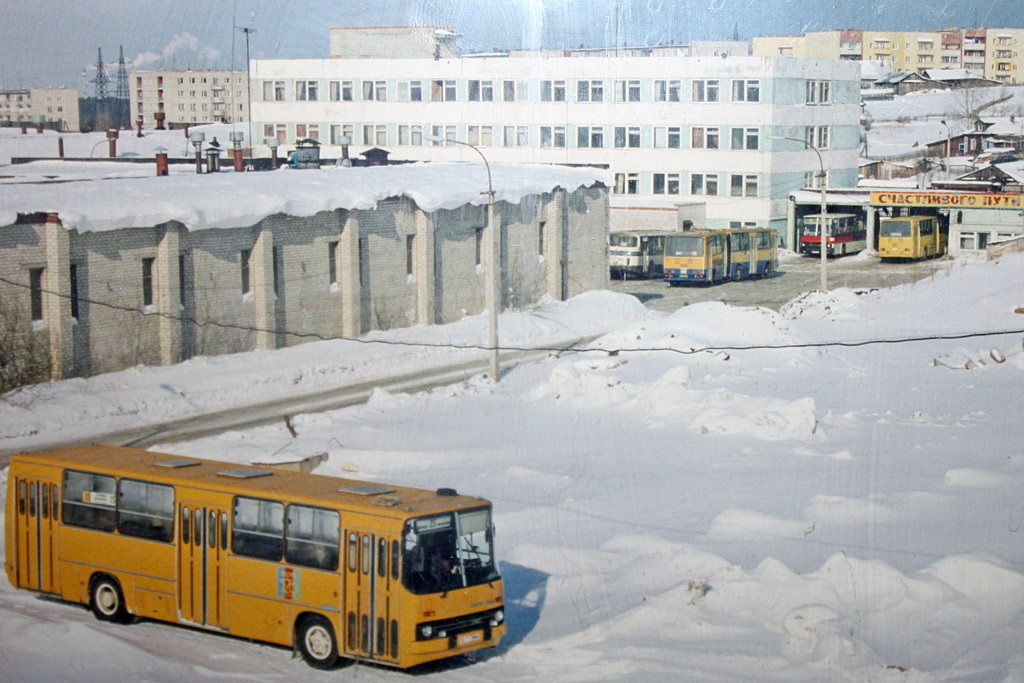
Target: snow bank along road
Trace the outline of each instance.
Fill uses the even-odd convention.
[[[486,316],[474,316],[452,324],[369,333],[358,339],[315,342],[279,350],[195,358],[170,367],[136,367],[124,371],[36,386],[0,400],[0,468],[13,453],[100,442],[121,445],[143,446],[281,421],[284,415],[319,412],[365,402],[376,388],[392,392],[418,391],[455,383],[487,371],[490,353],[486,349],[487,327]],[[608,292],[595,292],[566,303],[547,301],[532,311],[503,314],[499,323],[502,366],[506,368],[584,345],[607,332],[644,314],[642,305]],[[608,317],[593,315],[594,305],[608,310]]]

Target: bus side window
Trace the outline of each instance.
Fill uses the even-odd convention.
[[[213,548],[217,547],[217,532],[218,528],[217,519],[217,512],[213,510],[210,510],[208,519],[207,532],[208,547]]]
[[[41,484],[41,504],[40,506],[43,519],[49,519],[49,486],[45,484]]]
[[[393,540],[391,544],[391,578],[397,580],[399,577],[399,550],[400,548],[398,540]]]
[[[388,560],[387,548],[388,544],[386,539],[380,538],[378,542],[378,556],[377,560],[378,568],[377,566],[378,576],[384,578],[387,574],[387,558]]]
[[[18,492],[18,496],[19,514],[24,515],[26,511],[26,482],[22,480],[19,483]]]
[[[220,514],[221,524],[221,550],[227,551],[228,537],[228,516],[227,512],[223,512]]]
[[[371,537],[368,534],[363,536],[362,549],[362,574],[369,574],[372,561]]]
[[[59,494],[58,489],[56,484],[53,484],[51,488],[52,512],[52,517],[55,521],[59,519]]]
[[[193,544],[199,547],[202,543],[202,537],[203,521],[202,511],[197,508],[193,517]]]
[[[36,514],[37,482],[29,482],[29,505],[28,512],[30,517],[34,517]]]
[[[350,533],[348,541],[348,565],[350,571],[355,572],[358,566],[358,537],[356,533]]]
[[[181,543],[186,545],[190,543],[190,509],[184,506],[181,511]]]

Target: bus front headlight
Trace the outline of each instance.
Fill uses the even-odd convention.
[[[490,626],[496,626],[504,621],[504,615],[503,610],[498,609],[494,614],[490,622]]]
[[[433,627],[430,625],[420,625],[420,635],[425,639],[431,638],[433,634]]]

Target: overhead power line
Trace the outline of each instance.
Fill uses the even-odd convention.
[[[725,351],[788,350],[837,347],[852,348],[879,345],[891,345],[933,341],[950,341],[1018,334],[1024,334],[1024,327],[997,330],[979,330],[941,334],[911,335],[898,337],[852,340],[828,340],[771,344],[729,344],[682,348],[667,346],[600,348],[577,346],[528,346],[500,345],[498,351],[536,352],[537,351],[619,354],[667,352],[685,355]],[[260,333],[270,333],[302,339],[322,341],[346,341],[364,344],[467,350],[494,351],[493,347],[481,344],[463,344],[377,339],[324,335],[313,332],[301,332],[252,326],[213,320],[202,320],[189,316],[182,316],[108,303],[78,296],[76,301],[147,317],[159,317],[203,327],[213,327]],[[32,289],[31,285],[0,277],[0,282],[24,289]],[[69,300],[74,297],[68,294],[42,289],[37,291]]]

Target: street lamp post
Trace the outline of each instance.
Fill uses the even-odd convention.
[[[819,150],[805,139],[785,136],[780,136],[775,139],[783,139],[802,143],[807,148],[815,152],[819,162],[820,171],[819,175],[820,181],[820,192],[821,214],[819,226],[820,244],[819,248],[821,259],[821,286],[823,291],[828,291],[827,264],[827,192],[826,183],[827,177],[824,167],[823,159]]]
[[[946,166],[947,174],[950,170],[951,162],[951,135],[949,127],[945,120],[941,120],[940,122],[946,129],[947,134],[945,155],[946,157]]]
[[[498,336],[498,312],[501,302],[498,273],[500,266],[500,227],[495,222],[495,194],[493,188],[491,172],[488,161],[482,151],[472,144],[448,138],[427,135],[423,135],[423,139],[436,143],[451,143],[472,148],[482,159],[487,173],[488,189],[486,193],[488,197],[488,213],[487,222],[488,230],[487,249],[488,257],[485,298],[485,305],[488,310],[489,327],[490,371],[492,381],[496,383],[500,381],[499,347]]]

